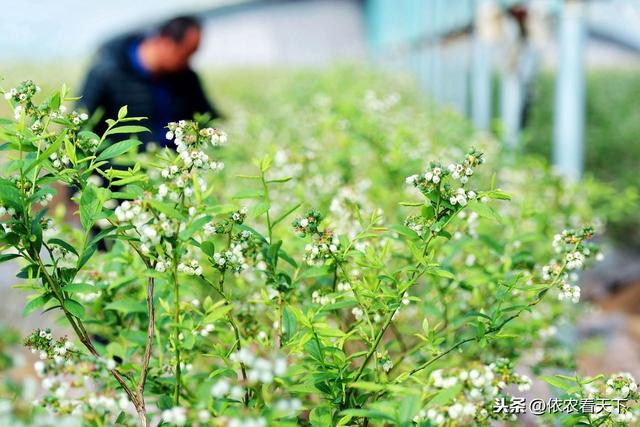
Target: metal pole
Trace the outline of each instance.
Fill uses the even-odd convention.
[[[491,0],[478,0],[477,4],[473,38],[472,69],[472,116],[473,122],[477,129],[485,131],[489,130],[491,117],[491,50],[489,46],[489,42],[480,34],[479,27],[479,20],[482,19],[481,10]]]
[[[553,159],[554,163],[563,174],[574,179],[580,179],[583,171],[584,153],[585,92],[584,48],[585,42],[584,3],[577,0],[566,0],[561,12],[560,31],[559,66],[557,75],[556,90],[556,102],[554,122],[554,144]]]

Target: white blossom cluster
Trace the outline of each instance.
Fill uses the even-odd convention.
[[[171,122],[167,125],[168,131],[165,136],[169,140],[173,140],[179,152],[183,151],[190,146],[206,143],[209,143],[213,146],[220,146],[226,144],[227,140],[226,133],[219,129],[215,128],[208,128],[198,129],[197,124],[193,122],[185,120],[181,120],[177,122]]]
[[[371,90],[367,90],[365,94],[364,101],[364,105],[367,110],[374,112],[384,112],[388,110],[399,103],[401,99],[400,95],[396,92],[393,92],[386,96],[379,96],[375,91]]]
[[[193,259],[191,260],[184,260],[177,265],[177,271],[191,276],[198,276],[202,275],[203,271],[202,267],[199,264],[198,260]],[[156,268],[157,270],[157,265]]]
[[[319,211],[311,209],[302,217],[298,218],[293,221],[292,225],[296,234],[300,237],[304,237],[308,235],[320,235],[318,228],[323,217]]]
[[[464,164],[450,164],[447,168],[451,175],[454,180],[459,180],[463,184],[467,183],[469,178],[474,172],[468,161],[467,162],[466,158]]]
[[[279,412],[289,415],[296,415],[301,410],[302,406],[302,402],[296,398],[290,399],[282,399],[277,401],[274,406],[274,409]]]
[[[232,243],[229,249],[223,252],[215,252],[212,257],[214,267],[221,271],[229,270],[238,273],[248,268],[248,265],[243,253],[243,244]]]
[[[215,330],[215,325],[213,324],[206,324],[198,331],[194,331],[194,333],[198,333],[201,335],[199,336],[205,337]]]
[[[312,294],[312,302],[316,304],[325,305],[332,304],[336,302],[336,298],[334,296],[321,294],[319,291],[315,290]]]
[[[565,283],[560,286],[560,290],[558,296],[558,301],[569,301],[575,304],[579,302],[581,293],[580,287],[576,285],[573,285]]]
[[[352,241],[362,231],[362,227],[355,214],[356,210],[360,212],[363,217],[369,217],[373,214],[377,216],[378,221],[382,221],[382,210],[373,206],[366,196],[367,192],[371,186],[371,181],[367,179],[363,179],[358,181],[354,186],[343,186],[337,189],[336,193],[331,200],[329,209],[332,219],[332,228],[337,234],[344,235]],[[354,243],[354,249],[363,251],[367,241],[359,240]]]
[[[4,98],[7,100],[12,100],[16,102],[24,102],[28,100],[33,96],[41,91],[41,88],[33,83],[32,81],[24,81],[20,86],[16,88],[12,88],[4,93]]]
[[[287,360],[283,357],[276,357],[269,359],[257,356],[247,349],[243,348],[230,356],[231,361],[243,364],[247,369],[247,378],[249,382],[253,384],[258,383],[269,384],[273,381],[274,377],[280,377],[285,375],[287,371]]]
[[[630,373],[624,372],[619,373],[611,376],[606,382],[606,388],[605,393],[609,398],[613,397],[623,399],[629,399],[631,394],[635,394],[638,390],[638,386],[634,378]]]
[[[212,387],[210,391],[211,395],[215,398],[220,398],[227,397],[234,400],[239,401],[242,399],[245,394],[245,390],[242,386],[238,385],[232,385],[228,378],[222,378],[215,383]]]
[[[70,163],[71,163],[69,158],[66,154],[66,153],[61,155],[56,152],[52,152],[54,153],[50,154],[49,159],[51,162],[53,167],[57,169],[61,169],[69,167]]]
[[[453,206],[457,204],[461,206],[466,206],[469,200],[473,200],[478,196],[473,190],[465,191],[465,188],[460,187],[450,196],[449,201]]]
[[[177,406],[172,408],[164,410],[162,413],[162,417],[163,421],[178,426],[183,426],[187,425],[188,418],[187,417],[187,410],[183,407]]]
[[[578,303],[580,299],[580,287],[575,284],[578,279],[578,275],[576,271],[584,268],[587,260],[592,257],[598,258],[599,253],[594,245],[587,241],[593,236],[593,231],[590,227],[586,227],[581,230],[564,230],[562,233],[555,235],[552,244],[553,248],[563,262],[560,262],[554,259],[549,264],[542,267],[541,272],[542,279],[547,282],[552,281],[558,281],[558,299],[561,301],[569,301],[573,303]]]
[[[40,198],[39,203],[44,207],[46,207],[53,199],[53,194],[49,193],[47,193]]]
[[[49,330],[43,330],[37,329],[27,338],[26,343],[33,353],[38,354],[39,360],[34,363],[34,370],[41,379],[41,384],[46,393],[41,399],[33,402],[34,405],[47,407],[51,413],[82,415],[86,412],[99,412],[117,417],[119,412],[131,410],[131,404],[124,394],[115,397],[108,394],[99,394],[94,391],[108,376],[107,370],[115,368],[115,364],[113,360],[108,361],[83,354],[75,349],[74,343],[65,338],[54,340]]]
[[[0,205],[0,217],[3,216],[8,215],[9,217],[13,217],[16,213],[15,209],[11,207],[7,208],[4,206]]]
[[[384,352],[377,351],[376,353],[376,357],[378,361],[378,363],[382,368],[385,373],[389,373],[393,367],[393,362],[386,351]]]
[[[422,174],[415,174],[406,178],[406,183],[416,188],[428,198],[433,199],[432,193],[436,192],[438,200],[446,200],[449,209],[463,208],[472,200],[477,199],[479,195],[476,191],[464,188],[470,178],[474,173],[475,167],[485,162],[483,154],[475,150],[471,150],[465,157],[462,163],[452,163],[445,169],[440,163],[432,162],[427,170]],[[426,216],[414,216],[406,219],[405,225],[421,236],[426,232],[437,219]],[[431,200],[433,210],[441,204]],[[481,202],[486,197],[482,195]]]
[[[193,199],[197,189],[203,192],[207,190],[207,182],[203,177],[197,175],[196,169],[207,170],[220,170],[223,166],[221,162],[212,162],[203,150],[205,144],[220,146],[226,142],[226,134],[220,130],[211,128],[199,129],[195,122],[187,121],[179,121],[168,125],[167,139],[173,140],[177,148],[178,156],[172,160],[168,158],[168,164],[161,170],[160,175],[164,180],[149,196],[161,203],[178,205],[176,209],[183,208],[192,218],[197,215],[197,200]],[[201,275],[203,271],[197,260],[173,260],[168,256],[162,254],[171,254],[173,250],[172,239],[187,227],[187,222],[170,216],[166,210],[156,206],[152,200],[141,199],[132,201],[125,201],[115,209],[116,220],[121,223],[128,223],[134,226],[134,230],[128,230],[129,234],[139,238],[140,242],[140,252],[155,260],[154,267],[157,272],[164,272],[177,262],[178,271],[190,275]],[[205,225],[205,235],[211,228]],[[239,215],[246,215],[246,211],[242,211]]]
[[[232,231],[233,224],[243,224],[248,212],[248,207],[243,207],[232,213],[229,218],[219,222],[213,221],[206,223],[203,228],[205,236],[208,236],[216,234],[226,234]],[[250,240],[251,234],[248,230],[242,230],[238,236],[238,240],[243,241]]]
[[[126,395],[122,394],[116,398],[111,396],[91,394],[87,400],[87,402],[91,409],[99,412],[116,413],[119,411],[127,411],[131,405]]]
[[[128,230],[129,234],[139,238],[140,240],[140,251],[144,254],[151,254],[154,250],[155,246],[161,244],[163,239],[170,239],[185,227],[184,223],[167,217],[165,213],[159,213],[155,216],[145,208],[142,201],[137,200],[135,201],[125,201],[115,209],[115,215],[117,220],[121,223],[128,223],[134,226],[134,230]],[[161,271],[165,271],[168,264],[159,257],[156,266],[156,270]],[[172,244],[165,240],[164,245],[165,252],[171,253],[172,249]]]
[[[339,237],[331,233],[326,232],[320,239],[315,239],[310,243],[305,246],[305,253],[304,258],[309,265],[322,265],[327,260],[338,253],[340,246]]]
[[[640,417],[640,412],[636,408],[638,399],[640,399],[640,395],[638,385],[632,375],[626,372],[621,372],[612,375],[604,381],[592,381],[583,385],[584,396],[576,396],[580,398],[592,399],[595,404],[595,410],[590,414],[590,418],[597,422],[604,421],[604,424],[597,425],[618,425],[607,422],[607,418],[614,423],[623,423],[623,425],[635,425]],[[599,404],[600,401],[609,402],[617,400],[618,398],[624,405],[610,404]]]
[[[72,252],[63,247],[56,244],[51,244],[51,254],[56,263],[59,268],[74,268],[76,265],[78,260],[78,256]]]
[[[413,420],[417,422],[427,419],[434,425],[443,425],[450,423],[457,425],[470,425],[476,422],[481,423],[492,417],[491,406],[495,400],[509,384],[517,384],[520,391],[526,390],[530,387],[531,381],[528,377],[513,373],[509,364],[505,359],[497,362],[468,369],[453,369],[447,370],[439,369],[432,372],[430,378],[431,385],[436,389],[447,389],[460,384],[462,388],[459,394],[451,404],[434,407],[423,408]]]
[[[227,427],[267,427],[267,420],[263,417],[245,417],[243,418],[230,418],[227,422]]]

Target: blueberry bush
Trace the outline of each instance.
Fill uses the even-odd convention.
[[[505,156],[493,139],[475,133],[456,115],[421,104],[403,82],[385,81],[365,73],[347,81],[330,74],[315,80],[303,74],[283,85],[276,80],[259,95],[249,90],[237,96],[224,130],[190,119],[167,124],[168,149],[150,145],[144,153],[137,153],[143,118],[129,117],[125,105],[100,136],[91,131],[86,113],[73,111],[67,88],[45,97],[31,80],[3,91],[14,115],[0,121],[0,140],[6,159],[0,178],[0,261],[19,262],[18,287],[30,294],[24,313],[58,312],[61,322],[36,329],[23,341],[37,359],[34,364],[43,392],[29,406],[86,425],[248,426],[488,425],[497,420],[517,424],[516,414],[495,411],[496,401],[508,401],[526,391],[534,380],[545,380],[561,395],[576,399],[618,398],[627,401],[623,408],[546,415],[570,425],[626,425],[637,420],[637,384],[629,374],[589,377],[578,376],[571,349],[556,333],[580,312],[580,271],[602,256],[593,236],[604,229],[610,211],[624,209],[625,200],[595,182],[568,183],[537,160]],[[65,221],[64,206],[47,209],[54,196],[71,194],[73,221]],[[2,401],[9,418],[19,399],[17,390]]]

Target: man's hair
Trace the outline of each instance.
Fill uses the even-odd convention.
[[[179,43],[183,40],[187,31],[193,28],[200,29],[201,25],[200,21],[195,17],[191,16],[180,16],[171,19],[165,22],[158,27],[157,32],[160,36],[171,38],[174,42]]]

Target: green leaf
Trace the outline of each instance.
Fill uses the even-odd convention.
[[[283,340],[285,343],[291,339],[295,334],[297,330],[297,322],[295,317],[293,313],[289,309],[287,305],[283,309],[282,316],[283,336]]]
[[[119,121],[126,117],[128,112],[128,108],[126,104],[119,109],[117,116]]]
[[[96,163],[97,162],[113,158],[121,155],[129,151],[133,148],[141,144],[141,141],[136,139],[129,139],[127,140],[121,141],[111,145],[101,152],[96,159]]]
[[[271,179],[266,181],[266,183],[284,183],[289,181],[294,178],[290,176],[288,177]]]
[[[348,409],[340,412],[341,415],[350,415],[358,417],[365,417],[371,419],[386,420],[394,423],[397,421],[392,416],[384,412],[378,410],[368,409]]]
[[[149,129],[143,126],[135,125],[128,125],[124,126],[114,127],[105,133],[106,135],[123,134],[132,134],[144,132],[149,132]]]
[[[97,249],[97,245],[95,244],[88,244],[84,249],[82,253],[79,257],[77,267],[78,270],[82,268],[88,261],[95,252]]]
[[[41,295],[35,298],[30,300],[25,306],[23,310],[23,315],[26,316],[41,307],[50,299],[50,295],[46,294],[45,295]]]
[[[152,207],[158,211],[165,214],[168,217],[174,219],[178,219],[182,220],[186,219],[185,215],[178,211],[173,204],[162,202],[155,200],[147,200],[147,203]]]
[[[409,425],[413,425],[412,420],[418,411],[420,402],[419,396],[415,395],[408,395],[410,396],[403,397],[400,404],[399,413],[399,420],[402,424]]]
[[[13,207],[16,211],[21,212],[22,210],[21,196],[20,192],[13,183],[7,180],[2,179],[0,182],[0,200],[5,207]]]
[[[314,408],[309,415],[309,420],[312,426],[313,427],[324,427],[332,425],[332,421],[331,408],[324,406]]]
[[[511,195],[499,189],[495,189],[490,191],[482,193],[482,196],[486,196],[493,199],[506,200],[511,200]]]
[[[264,192],[260,190],[245,190],[236,194],[233,198],[234,199],[263,199],[264,197]]]
[[[67,299],[65,300],[64,301],[64,308],[76,317],[80,319],[83,319],[85,315],[85,310],[83,306],[78,302],[72,299]]]
[[[420,236],[414,231],[403,225],[395,224],[388,227],[392,230],[403,236],[408,238],[412,240],[419,240]]]
[[[564,391],[565,391],[572,387],[573,385],[568,383],[563,379],[556,376],[540,376],[539,378],[551,385],[555,387]]]
[[[483,313],[476,311],[469,311],[463,316],[468,317],[482,317],[487,319],[491,321],[492,319],[491,317]]]
[[[112,310],[121,312],[126,314],[133,313],[146,313],[146,305],[141,302],[135,300],[131,298],[125,298],[120,300],[114,301],[106,305],[105,308],[107,310]]]
[[[254,218],[257,218],[264,214],[268,211],[270,207],[269,203],[263,202],[259,202],[250,209],[249,215]]]
[[[70,252],[76,255],[78,255],[78,253],[74,247],[67,242],[63,240],[56,238],[52,238],[48,240],[48,244],[54,244],[60,246]]]
[[[81,223],[84,229],[87,230],[91,229],[101,211],[101,205],[96,188],[93,184],[88,184],[82,193],[80,200],[80,217]]]
[[[200,244],[200,247],[204,254],[210,257],[215,253],[215,246],[213,242],[209,241],[205,241]]]
[[[302,207],[302,203],[299,203],[295,205],[295,206],[288,210],[277,218],[276,220],[272,222],[272,227],[274,227],[285,219],[292,213],[296,211],[301,205]]]
[[[65,285],[62,289],[63,291],[71,294],[74,293],[92,293],[97,291],[98,289],[96,286],[85,283],[70,283],[72,284]]]
[[[432,406],[436,406],[445,405],[449,403],[453,398],[459,394],[462,389],[462,384],[458,384],[454,386],[440,391],[440,392],[436,393],[434,397],[428,402]]]
[[[0,254],[0,263],[13,259],[14,259],[21,256],[22,255],[16,254]]]
[[[474,211],[480,216],[500,223],[501,222],[501,218],[497,212],[493,208],[486,204],[476,201],[468,203],[468,207]]]
[[[39,155],[37,159],[33,162],[24,170],[23,174],[27,175],[26,174],[36,166],[43,162],[44,160],[48,159],[51,154],[57,151],[65,139],[67,131],[65,128],[58,136],[54,142],[43,152]]]
[[[211,323],[222,318],[234,308],[231,304],[225,304],[217,307],[203,319],[203,323]]]

